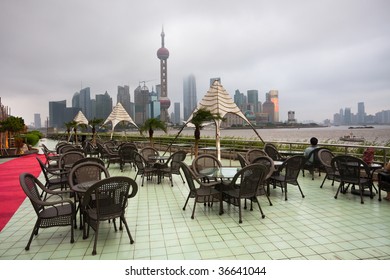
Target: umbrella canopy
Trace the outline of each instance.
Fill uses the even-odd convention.
[[[88,125],[88,121],[84,114],[83,115],[82,111],[79,111],[73,120],[79,124],[83,124]]]
[[[109,123],[110,121],[112,125],[112,129],[111,138],[112,138],[115,126],[122,121],[124,121],[128,122],[132,124],[136,127],[138,128],[138,127],[132,119],[124,108],[121,103],[117,103],[117,104],[113,109],[111,113],[108,117],[103,124],[103,125]]]
[[[202,108],[207,110],[215,115],[219,114],[219,116],[223,118],[227,113],[231,113],[236,115],[243,119],[247,123],[248,123],[255,132],[262,142],[264,142],[260,136],[249,121],[235,103],[228,93],[220,83],[217,79],[211,86],[203,98],[199,103],[197,107],[190,116],[186,122],[186,124],[189,124],[195,112]],[[216,144],[217,156],[219,160],[221,159],[220,148],[220,127],[222,120],[215,120],[216,130]]]

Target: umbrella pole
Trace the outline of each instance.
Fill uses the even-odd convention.
[[[163,155],[165,155],[167,151],[171,148],[172,145],[176,140],[182,131],[186,126],[188,123],[188,122],[184,124],[179,131],[173,140],[168,146],[166,150],[164,151]]]

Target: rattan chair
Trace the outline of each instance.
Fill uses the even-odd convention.
[[[245,157],[246,156],[241,155],[243,154],[237,153],[237,158],[240,164],[241,168],[242,168],[248,165],[249,164]]]
[[[145,147],[141,149],[139,153],[142,155],[148,164],[148,165],[152,165],[158,161],[152,157],[159,156],[159,154],[158,150],[152,147]]]
[[[267,155],[275,161],[285,161],[286,159],[286,157],[283,157],[279,152],[275,145],[274,145],[270,143],[266,143],[264,147],[264,151],[265,151]]]
[[[207,203],[211,207],[214,201],[215,200],[219,201],[220,205],[220,210],[219,212],[220,216],[223,212],[222,203],[222,193],[214,188],[220,184],[220,182],[215,182],[207,183],[200,180],[197,176],[186,163],[180,161],[180,167],[186,179],[189,189],[189,193],[187,197],[186,201],[182,209],[185,210],[187,205],[190,198],[194,198],[194,204],[191,219],[194,219],[196,204],[198,203],[202,203],[206,206]]]
[[[45,179],[45,187],[52,190],[54,189],[58,189],[59,188],[64,189],[67,187],[68,181],[68,172],[62,172],[58,170],[52,170],[47,167],[38,156],[36,158],[39,163],[40,167]]]
[[[201,176],[201,170],[206,169],[212,167],[221,167],[222,165],[220,161],[214,156],[210,154],[202,154],[192,160],[192,169],[194,172],[196,176],[202,180],[206,181],[210,180],[206,177]]]
[[[134,179],[136,180],[139,174],[142,178],[141,186],[145,185],[144,184],[144,178],[147,177],[147,180],[151,180],[154,174],[155,175],[158,169],[153,166],[150,166],[147,161],[140,153],[136,152],[134,152],[134,157],[137,170],[137,172]]]
[[[137,148],[134,144],[126,143],[121,145],[120,144],[118,152],[120,160],[120,169],[123,173],[125,164],[128,163],[130,166],[130,168],[134,167],[135,169],[135,164],[134,153],[139,151],[138,150]]]
[[[237,173],[228,185],[222,186],[220,187],[222,191],[223,197],[224,200],[234,205],[238,206],[239,210],[239,223],[242,223],[241,199],[248,199],[252,201],[252,202],[256,202],[259,208],[262,218],[266,217],[265,216],[259,202],[257,198],[257,193],[258,187],[264,179],[268,173],[268,169],[265,165],[259,164],[250,164],[237,172]],[[251,202],[251,210],[253,210]]]
[[[75,218],[76,212],[74,203],[69,199],[63,198],[63,192],[56,192],[46,188],[34,175],[27,173],[22,173],[19,178],[21,187],[26,195],[29,199],[37,215],[37,219],[31,234],[25,250],[29,250],[32,240],[34,235],[38,235],[39,229],[42,228],[69,226],[71,231],[70,242],[74,244],[74,233],[73,226],[75,223]],[[42,197],[46,197],[45,201]]]
[[[334,186],[334,181],[339,181],[339,174],[337,170],[337,172],[332,168],[331,163],[332,160],[335,156],[330,150],[326,149],[321,149],[318,153],[318,158],[321,163],[323,168],[325,172],[325,176],[320,186],[321,189],[323,187],[324,183],[327,179],[332,180],[332,184],[330,185]]]
[[[117,231],[115,218],[120,218],[120,225],[119,229],[122,230],[122,223],[124,224],[131,244],[135,243],[134,242],[129,229],[125,216],[125,211],[128,204],[128,200],[136,195],[138,191],[137,183],[132,178],[121,176],[117,176],[104,179],[99,181],[90,187],[86,192],[82,203],[85,210],[83,214],[84,219],[83,236],[84,239],[88,238],[91,226],[95,232],[95,237],[92,255],[96,255],[97,251],[96,248],[99,234],[100,222],[110,220],[113,222],[115,231]]]
[[[332,159],[331,164],[334,171],[339,173],[340,182],[339,186],[335,195],[336,200],[339,192],[346,193],[348,189],[351,185],[352,191],[358,186],[358,192],[360,195],[361,200],[361,204],[364,204],[363,196],[366,189],[368,189],[370,193],[369,195],[372,200],[374,195],[372,190],[373,186],[372,175],[369,166],[361,159],[353,156],[345,155],[339,155],[341,156],[336,156]]]
[[[183,183],[185,183],[184,179],[180,171],[180,163],[184,161],[187,153],[184,151],[177,151],[171,155],[165,163],[161,163],[157,162],[154,166],[157,170],[156,171],[158,172],[159,180],[166,175],[170,178],[171,185],[173,188],[173,184],[172,175],[180,175],[181,179],[182,179]]]
[[[253,163],[253,160],[258,157],[261,156],[267,156],[267,154],[264,150],[260,149],[251,149],[249,150],[248,150],[245,156],[247,162],[249,163]]]
[[[321,171],[325,170],[324,169],[323,165],[319,159],[319,152],[326,149],[327,150],[326,148],[319,147],[314,149],[308,154],[308,155],[304,164],[302,168],[302,174],[304,178],[305,176],[305,170],[309,171],[312,177],[312,180],[314,180],[314,176],[315,170],[317,170],[319,174],[320,177],[321,175]]]
[[[298,155],[296,156],[292,156],[285,160],[276,173],[269,178],[270,182],[274,187],[279,186],[285,194],[285,200],[287,200],[287,188],[288,184],[298,186],[298,187],[303,199],[305,197],[299,184],[298,179],[299,174],[301,170],[302,166],[307,159],[303,156]],[[267,189],[268,194],[270,193],[268,184]]]

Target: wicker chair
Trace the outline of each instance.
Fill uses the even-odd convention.
[[[222,165],[220,161],[214,156],[210,154],[202,154],[192,160],[192,169],[197,177],[205,181],[209,181],[209,179],[200,175],[200,171],[207,168],[212,167],[221,167]]]
[[[67,172],[65,171],[69,172],[72,167],[74,163],[81,159],[85,158],[85,154],[81,152],[75,151],[70,151],[60,155],[60,159],[59,157],[59,166],[62,171]]]
[[[145,147],[140,150],[140,153],[145,159],[148,164],[148,165],[152,165],[157,162],[157,160],[152,158],[154,156],[159,156],[159,154],[158,150],[152,147]]]
[[[268,168],[261,164],[250,164],[237,172],[237,173],[228,185],[222,186],[221,187],[223,198],[226,201],[239,207],[239,223],[242,223],[241,202],[242,199],[249,199],[253,202],[254,200],[258,205],[262,218],[266,217],[265,216],[259,202],[257,198],[257,193],[258,187],[264,179],[268,172]],[[251,204],[251,210],[253,210],[252,203]]]
[[[215,199],[220,202],[220,210],[219,212],[220,216],[223,212],[222,201],[222,193],[214,188],[220,184],[220,182],[214,182],[208,183],[201,181],[188,165],[183,162],[180,162],[180,167],[186,179],[189,189],[189,193],[185,203],[182,210],[185,210],[187,205],[190,198],[194,198],[194,204],[191,219],[194,219],[195,209],[197,203],[203,203],[206,207],[206,202],[210,207]],[[198,187],[195,186],[198,185]]]
[[[170,178],[171,185],[173,188],[173,184],[172,175],[180,175],[181,179],[182,179],[183,183],[185,183],[184,179],[180,171],[180,163],[184,161],[187,153],[184,151],[177,151],[171,155],[165,163],[161,163],[157,162],[154,166],[157,170],[158,174],[158,176],[163,177],[166,175]]]
[[[37,215],[37,220],[35,224],[26,247],[25,250],[29,250],[32,240],[34,235],[38,235],[39,228],[44,228],[64,226],[70,226],[71,232],[70,242],[74,244],[74,233],[73,226],[75,223],[75,218],[76,212],[74,203],[69,199],[64,199],[61,192],[56,192],[46,188],[34,175],[27,173],[22,173],[19,178],[21,187],[26,195],[29,199]],[[46,198],[50,197],[50,200],[43,200],[40,192],[43,192]]]
[[[131,244],[135,243],[132,237],[124,214],[128,204],[128,199],[134,197],[138,191],[137,183],[129,177],[117,176],[104,179],[99,181],[90,187],[86,192],[82,203],[85,210],[83,214],[84,219],[83,234],[84,239],[88,238],[90,227],[94,229],[95,233],[95,237],[92,255],[96,255],[97,251],[96,250],[98,237],[99,233],[100,223],[102,221],[112,220],[116,232],[117,230],[115,218],[120,218],[120,225],[119,229],[122,230],[122,223],[124,224]]]
[[[136,152],[135,151],[134,156],[135,162],[137,170],[134,180],[136,180],[138,175],[140,175],[142,178],[141,186],[145,185],[144,184],[144,178],[147,177],[147,180],[151,179],[156,172],[157,172],[157,168],[154,167],[149,165],[147,161],[140,153]]]
[[[258,149],[251,149],[249,150],[248,150],[245,156],[247,162],[249,163],[253,163],[253,160],[258,157],[261,156],[267,156],[267,154],[264,150]]]
[[[318,155],[321,150],[325,150],[326,148],[319,147],[314,149],[308,154],[308,155],[304,164],[302,168],[302,174],[304,178],[305,176],[305,170],[308,170],[309,172],[312,176],[312,180],[314,180],[314,174],[315,170],[317,170],[319,174],[320,177],[321,175],[321,171],[325,170],[320,160],[319,159],[319,155]]]
[[[74,165],[70,171],[68,178],[68,183],[71,190],[77,184],[89,182],[96,182],[106,178],[110,177],[109,171],[101,163],[92,161],[79,162]],[[80,202],[77,209],[80,210],[80,229],[83,225],[82,220],[82,214],[83,210]],[[78,193],[74,196],[76,204],[76,200],[83,201],[83,193]],[[88,159],[96,159],[94,158],[85,158]]]
[[[51,190],[60,188],[64,190],[67,186],[68,182],[68,172],[63,172],[56,170],[52,170],[45,165],[39,157],[36,157],[37,161],[38,161],[45,179],[45,188],[51,189]]]
[[[127,162],[130,166],[131,167],[135,167],[135,165],[134,152],[138,152],[138,151],[137,147],[134,144],[126,143],[122,145],[120,145],[118,152],[120,160],[120,168],[122,172],[124,171],[124,167]]]
[[[275,161],[284,161],[287,159],[281,155],[277,149],[276,146],[270,143],[266,143],[264,147],[264,150],[268,156],[272,158]]]
[[[327,179],[332,180],[332,184],[330,185],[334,186],[334,181],[339,181],[339,173],[334,170],[331,165],[332,160],[335,156],[330,150],[326,149],[321,149],[318,153],[318,158],[321,163],[323,168],[325,172],[325,176],[320,186],[321,189],[323,187],[324,183]]]
[[[360,194],[361,204],[365,204],[364,203],[363,197],[365,189],[369,189],[370,195],[371,200],[374,195],[372,190],[373,186],[372,174],[371,174],[369,166],[361,159],[353,156],[345,155],[339,155],[341,156],[336,156],[332,159],[331,164],[334,171],[339,173],[340,179],[340,184],[335,195],[336,200],[339,192],[346,193],[348,188],[348,187],[352,185],[352,192],[357,185],[358,188],[358,194]]]
[[[298,156],[292,156],[285,160],[276,173],[270,177],[270,181],[274,187],[279,186],[285,194],[285,200],[287,200],[287,187],[289,183],[293,185],[298,186],[303,199],[305,197],[302,191],[298,181],[298,176],[303,165],[306,160],[305,156],[296,155]],[[268,184],[267,189],[269,195],[269,186]]]
[[[249,164],[245,157],[246,156],[241,155],[243,154],[237,153],[237,158],[240,164],[241,168],[242,168],[248,165]]]

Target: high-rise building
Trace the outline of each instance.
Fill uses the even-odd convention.
[[[258,96],[258,90],[247,90],[247,103],[251,105],[251,110],[255,113],[259,112],[258,103],[259,103]]]
[[[41,117],[39,113],[35,113],[34,116],[34,126],[36,129],[40,129],[41,127]]]
[[[150,95],[149,90],[145,85],[143,86],[138,86],[134,91],[134,98],[135,110],[134,121],[137,125],[141,125],[149,118],[150,114],[149,112],[150,108],[149,104],[150,102]]]
[[[359,102],[358,105],[357,120],[358,124],[364,124],[365,122],[366,113],[365,112],[365,107],[364,102]]]
[[[124,108],[130,116],[132,115],[131,108],[131,102],[130,91],[129,86],[125,85],[126,86],[118,86],[117,101],[117,103],[121,103]]]
[[[187,120],[197,105],[196,79],[195,76],[191,74],[183,80],[183,116],[185,121]]]
[[[66,100],[62,100],[64,101],[50,101],[49,104],[49,127],[57,128],[61,128],[64,127],[64,122],[65,124],[64,117],[64,111],[66,107]]]
[[[179,102],[175,102],[174,105],[174,113],[175,119],[173,121],[175,125],[180,124],[180,104]]]
[[[113,103],[112,99],[106,90],[105,94],[97,94],[96,97],[96,118],[106,120],[112,111],[113,107]]]
[[[274,111],[273,122],[279,122],[279,109],[278,94],[278,90],[271,90],[267,93],[269,97],[268,99],[273,103],[274,103]],[[263,103],[263,107],[264,109],[264,105]]]
[[[344,120],[343,124],[349,125],[352,124],[352,117],[351,108],[345,108],[344,113]]]
[[[160,78],[161,84],[160,107],[161,112],[160,116],[160,120],[166,122],[170,121],[169,120],[168,108],[170,107],[170,101],[168,97],[167,80],[167,60],[169,57],[169,52],[167,48],[165,48],[165,44],[164,39],[165,36],[164,29],[162,29],[161,38],[161,47],[159,48],[157,52],[157,56],[160,61]]]
[[[76,108],[80,108],[83,113],[87,119],[92,119],[92,104],[90,94],[90,89],[88,86],[87,88],[81,89],[80,92],[76,92],[73,97],[72,100],[72,107]]]

